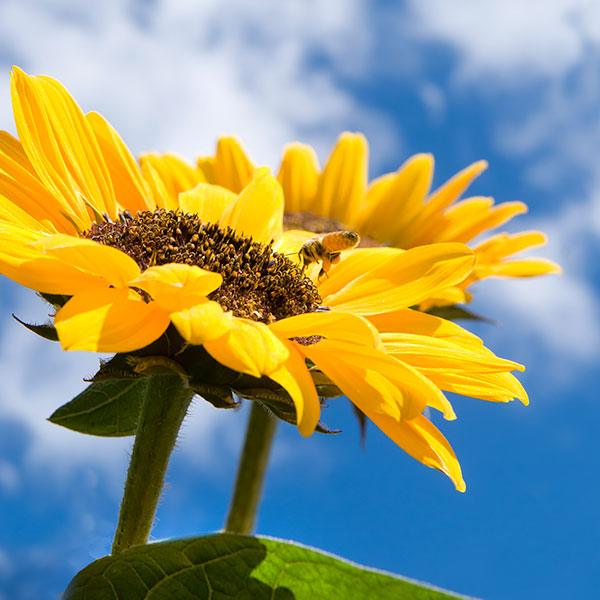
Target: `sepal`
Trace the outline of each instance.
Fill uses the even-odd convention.
[[[15,314],[12,314],[13,318],[28,329],[34,333],[45,339],[52,341],[58,341],[58,334],[54,326],[48,323],[46,324],[33,324],[27,323],[18,318]]]

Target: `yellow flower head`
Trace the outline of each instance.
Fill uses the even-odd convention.
[[[41,293],[57,307],[53,322],[62,348],[149,356],[159,348],[166,361],[177,363],[178,372],[197,378],[203,355],[225,369],[230,377],[218,384],[243,397],[243,381],[281,391],[295,409],[295,420],[302,435],[310,435],[318,424],[320,412],[319,390],[327,388],[347,397],[403,449],[423,463],[447,474],[461,491],[465,488],[459,464],[449,444],[423,413],[427,405],[454,419],[454,412],[441,389],[495,401],[528,398],[510,371],[523,368],[493,355],[478,339],[453,323],[409,309],[451,286],[458,285],[473,272],[474,253],[462,243],[440,243],[404,251],[392,247],[352,250],[321,280],[307,277],[283,252],[295,239],[283,233],[284,196],[281,184],[264,169],[254,169],[226,144],[216,160],[197,169],[174,156],[146,155],[138,164],[113,128],[97,113],[84,114],[64,88],[52,78],[29,76],[15,67],[12,78],[12,94],[18,139],[0,131],[0,273]],[[321,197],[334,198],[325,174],[316,185]],[[356,210],[342,214],[330,204],[334,216],[352,223]],[[336,158],[325,171],[343,172]],[[363,148],[361,138],[353,138],[355,147]]]
[[[279,172],[277,177],[284,191],[286,227],[325,231],[344,229],[358,231],[368,242],[405,249],[438,242],[454,242],[469,243],[481,234],[499,227],[516,215],[528,211],[523,202],[506,202],[496,205],[491,197],[475,197],[459,200],[470,184],[487,166],[487,161],[479,161],[467,167],[435,191],[430,192],[434,161],[432,154],[419,154],[410,158],[394,173],[389,173],[369,182],[367,171],[368,148],[366,139],[361,134],[345,133],[340,136],[324,168],[320,171],[315,151],[309,146],[295,142],[285,147]],[[476,260],[470,276],[457,285],[432,295],[422,306],[453,304],[472,300],[466,289],[473,282],[490,276],[527,277],[560,271],[560,267],[549,260],[537,258],[513,259],[515,253],[545,243],[545,235],[536,231],[514,234],[496,234],[473,247]],[[219,139],[215,156],[199,158],[198,164],[207,180],[233,190],[240,190],[252,175],[253,163],[237,138],[226,137]]]

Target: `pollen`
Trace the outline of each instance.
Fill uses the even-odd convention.
[[[229,227],[224,229],[215,224],[202,222],[197,215],[170,210],[159,209],[152,211],[142,211],[133,216],[126,212],[115,222],[108,220],[94,224],[83,236],[99,243],[117,248],[134,259],[142,271],[150,267],[173,263],[193,265],[221,274],[224,283],[208,297],[237,316],[269,324],[280,319],[317,310],[321,302],[317,288],[311,280],[303,276],[297,266],[282,254],[273,251],[271,244],[262,244],[237,233]]]

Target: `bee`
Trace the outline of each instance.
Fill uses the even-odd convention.
[[[341,251],[352,249],[361,241],[358,233],[350,231],[337,231],[315,236],[306,240],[298,252],[298,256],[302,262],[302,275],[309,265],[315,262],[321,262],[322,266],[318,276],[320,278],[330,270],[333,265],[339,263]]]

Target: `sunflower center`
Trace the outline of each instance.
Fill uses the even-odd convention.
[[[178,263],[193,265],[223,275],[223,284],[208,297],[216,301],[226,310],[231,310],[235,316],[270,323],[283,318],[317,310],[321,302],[317,289],[310,279],[303,276],[297,266],[282,254],[273,251],[271,244],[265,245],[236,233],[230,228],[224,229],[213,223],[203,223],[197,215],[170,210],[159,209],[152,211],[141,211],[133,217],[127,213],[123,214],[117,222],[106,222],[96,223],[82,236],[100,243],[117,248],[134,259],[142,271],[151,266]]]

